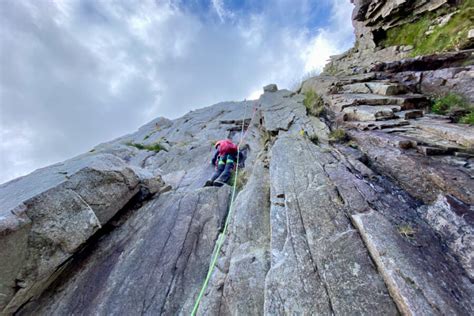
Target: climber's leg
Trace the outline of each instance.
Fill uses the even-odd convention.
[[[226,165],[225,161],[223,158],[219,158],[217,168],[212,177],[208,180],[206,182],[205,186],[212,186],[214,181],[222,174],[225,169],[225,165]]]
[[[228,155],[226,161],[225,168],[224,170],[217,180],[215,180],[215,184],[216,184],[219,186],[218,184],[226,184],[230,178],[232,170],[233,170],[235,164],[234,157],[233,157],[230,155]]]

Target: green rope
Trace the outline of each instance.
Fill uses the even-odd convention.
[[[244,113],[244,117],[242,121],[242,125],[241,138],[238,146],[237,147],[237,164],[235,174],[231,199],[229,207],[229,211],[226,219],[222,233],[219,236],[217,240],[216,249],[212,257],[208,272],[203,284],[200,292],[197,298],[190,316],[195,316],[201,301],[211,277],[215,267],[222,246],[225,240],[225,236],[227,231],[228,225],[230,221],[233,209],[233,205],[236,192],[236,185],[238,176],[239,166],[239,162],[240,146],[243,140],[244,130],[244,124],[246,113],[247,108]]]

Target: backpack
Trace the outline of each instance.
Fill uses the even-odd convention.
[[[226,139],[219,142],[219,148],[218,146],[219,156],[221,156],[222,157],[228,154],[235,155],[236,155],[238,150],[236,145],[231,141]]]

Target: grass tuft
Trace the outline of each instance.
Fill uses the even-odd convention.
[[[421,18],[411,23],[407,23],[397,27],[388,30],[386,34],[386,38],[382,43],[384,47],[403,45],[412,45],[414,49],[411,56],[423,55],[463,48],[467,43],[468,39],[467,35],[470,29],[474,28],[474,0],[465,0],[461,5],[458,10],[445,25],[440,26],[433,23],[436,19],[437,15],[431,12],[423,15]],[[432,32],[427,34],[431,27]]]
[[[465,124],[474,125],[474,111],[471,110],[471,112],[467,114],[460,118],[459,123]]]
[[[432,112],[443,115],[447,113],[450,110],[454,108],[460,108],[465,109],[469,107],[469,103],[465,101],[465,99],[461,96],[454,93],[450,93],[442,97],[435,99],[433,104],[431,108]]]
[[[158,152],[163,151],[161,150],[167,151],[166,148],[164,148],[162,144],[158,143],[156,143],[148,145],[138,143],[128,142],[127,141],[126,145],[137,148],[137,149],[141,150],[145,150]]]
[[[409,238],[413,238],[416,232],[414,228],[410,225],[408,224],[405,224],[398,226],[398,232],[404,237]]]
[[[344,129],[340,128],[334,130],[329,133],[329,140],[335,142],[344,142],[346,139],[347,141],[347,135]]]
[[[307,114],[312,115],[317,117],[320,116],[324,109],[324,102],[321,96],[320,96],[315,92],[311,90],[304,94],[305,96],[305,100],[304,98],[303,103],[307,110]]]
[[[239,171],[236,183],[236,189],[237,191],[241,191],[247,182],[248,180],[248,175],[246,171],[244,170],[240,170],[239,168]],[[230,178],[228,183],[232,186],[234,184],[235,178],[235,171],[233,171]]]
[[[431,111],[434,113],[444,115],[448,115],[456,122],[467,124],[474,125],[474,106],[465,100],[465,98],[457,94],[453,93],[450,93],[446,95],[435,99],[431,107]]]
[[[347,145],[352,148],[357,149],[358,149],[358,146],[357,142],[353,141],[355,140],[350,140]]]

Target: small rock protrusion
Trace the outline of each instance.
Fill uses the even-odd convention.
[[[427,146],[419,146],[418,149],[419,152],[426,156],[443,155],[448,154],[448,152],[446,149],[433,147]]]
[[[406,149],[416,148],[417,147],[417,143],[415,141],[409,140],[400,140],[398,143],[399,148],[407,150]]]
[[[278,90],[278,88],[276,84],[270,84],[263,87],[264,92],[277,92]]]
[[[468,35],[468,39],[473,40],[474,40],[474,29],[470,29],[472,30],[469,30]]]

